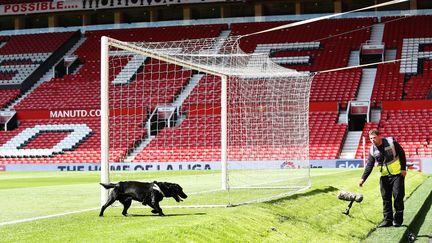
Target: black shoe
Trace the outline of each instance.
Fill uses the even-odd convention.
[[[389,227],[393,225],[392,222],[393,221],[384,221],[377,227]]]
[[[403,224],[402,223],[395,221],[393,221],[393,226],[395,227],[399,227]]]

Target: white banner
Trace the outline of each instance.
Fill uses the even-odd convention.
[[[112,163],[109,165],[111,171],[151,171],[184,170],[220,170],[221,166],[220,162],[138,162],[128,163]],[[61,171],[65,172],[70,171],[100,171],[100,163],[70,163],[68,164],[0,164],[0,173],[3,171]],[[296,169],[301,166],[294,161],[241,161],[237,162],[230,162],[230,169]],[[309,168],[349,168],[353,169],[362,167],[362,160],[352,159],[345,160],[309,160]],[[407,159],[407,162],[411,165],[410,170],[420,171],[428,174],[432,174],[432,158],[416,158],[414,159]],[[374,171],[379,174],[379,170],[375,167]]]
[[[221,163],[209,161],[210,162],[154,162],[110,163],[109,168],[112,171],[144,171],[189,170],[221,170]],[[100,171],[100,163],[70,163],[68,164],[10,164],[0,165],[0,171],[62,171]],[[275,160],[273,161],[242,161],[230,162],[230,169],[234,170],[239,169],[296,169],[302,166],[294,161],[281,161]],[[317,161],[310,161],[310,168],[336,168],[336,160],[321,160]],[[355,163],[355,161],[345,161],[344,159],[343,164],[347,166],[339,166],[339,168],[357,168],[349,163]]]
[[[43,13],[54,12],[73,11],[92,10],[116,8],[138,7],[171,5],[188,4],[205,3],[228,2],[240,1],[238,0],[188,0],[66,0],[62,1],[58,0],[59,1],[47,2],[36,2],[26,3],[8,4],[0,5],[0,15],[17,15],[28,14]]]

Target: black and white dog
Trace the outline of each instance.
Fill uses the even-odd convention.
[[[127,211],[131,205],[132,200],[140,201],[143,205],[148,205],[153,209],[152,212],[161,216],[165,215],[160,207],[159,202],[165,197],[173,197],[178,202],[182,201],[181,198],[185,199],[187,196],[180,185],[174,183],[164,182],[159,182],[155,181],[151,183],[134,181],[120,181],[122,182],[109,184],[99,183],[106,189],[114,188],[109,195],[107,202],[102,207],[99,216],[103,216],[104,210],[117,200],[123,204],[124,208],[122,212],[123,216],[127,216]]]

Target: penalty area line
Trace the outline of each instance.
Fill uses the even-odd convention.
[[[100,208],[90,208],[92,209],[87,209],[76,211],[69,212],[56,214],[31,218],[22,219],[18,220],[4,222],[0,222],[0,226],[3,226],[8,225],[21,223],[33,221],[50,218],[64,216],[68,215],[73,214],[81,213],[95,210]]]

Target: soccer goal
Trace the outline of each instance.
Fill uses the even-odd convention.
[[[124,180],[167,181],[180,184],[189,196],[181,205],[186,206],[220,206],[237,205],[271,200],[307,189],[310,185],[308,120],[309,98],[312,74],[299,72],[276,65],[267,55],[243,53],[239,47],[241,37],[214,38],[165,42],[138,43],[124,42],[106,37],[101,38],[101,181],[105,183]],[[106,202],[107,190],[101,188],[101,203]],[[166,206],[174,204],[174,200],[163,200]],[[130,171],[120,171],[116,168],[125,168]]]

